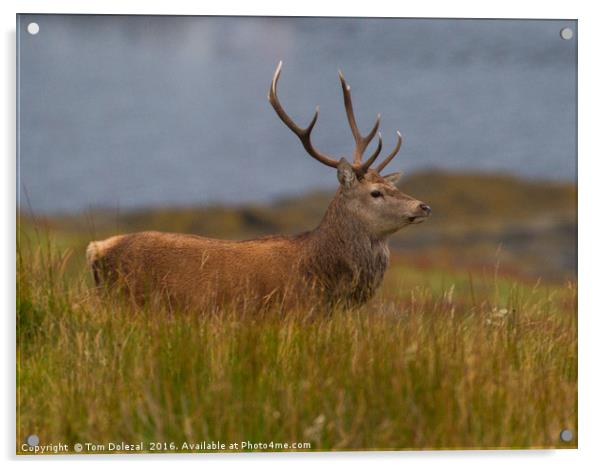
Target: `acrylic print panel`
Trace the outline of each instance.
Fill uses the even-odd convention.
[[[577,21],[568,20],[517,20],[29,15],[18,15],[18,143],[17,450],[18,454],[528,448],[573,448],[577,446],[576,105]]]

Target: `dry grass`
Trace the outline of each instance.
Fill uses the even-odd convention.
[[[358,310],[336,311],[331,316],[272,311],[257,316],[240,311],[214,311],[196,316],[185,312],[169,315],[157,308],[136,311],[92,294],[81,254],[70,260],[49,241],[42,241],[42,247],[22,248],[18,254],[18,444],[32,432],[40,436],[41,443],[112,442],[152,442],[174,443],[211,441],[232,442],[310,442],[311,450],[372,449],[576,447],[576,440],[566,445],[558,439],[562,428],[577,429],[577,332],[576,289],[573,284],[554,286],[520,283],[485,273],[479,276],[394,265],[387,274],[385,284],[373,302]]]

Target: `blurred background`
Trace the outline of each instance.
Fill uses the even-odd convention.
[[[495,265],[513,275],[559,281],[576,277],[576,164],[577,22],[561,20],[493,20],[302,18],[22,15],[18,17],[18,98],[19,200],[25,231],[33,217],[78,248],[93,237],[131,230],[158,229],[234,238],[307,230],[317,223],[336,186],[336,173],[307,156],[297,139],[276,116],[266,99],[269,84],[278,60],[285,62],[278,92],[285,109],[300,125],[308,122],[316,105],[321,107],[313,138],[316,147],[337,157],[350,154],[354,145],[345,117],[337,70],[342,69],[352,89],[356,116],[363,131],[370,129],[377,113],[381,113],[385,155],[393,147],[397,128],[405,138],[401,152],[389,167],[407,173],[401,189],[433,206],[434,214],[429,222],[400,232],[392,241],[394,251],[408,263],[477,269]],[[573,39],[561,39],[560,29],[572,28]],[[27,25],[38,22],[39,34],[28,34]]]

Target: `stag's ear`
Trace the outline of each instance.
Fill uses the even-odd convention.
[[[357,182],[357,177],[355,172],[353,168],[349,162],[345,158],[341,158],[340,162],[338,163],[337,170],[337,176],[340,183],[344,188],[350,188],[354,186]]]
[[[403,174],[404,173],[399,172],[395,172],[384,176],[383,177],[386,181],[394,185],[396,185],[400,180]]]

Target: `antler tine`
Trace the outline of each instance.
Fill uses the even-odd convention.
[[[350,127],[356,144],[353,157],[353,164],[358,167],[361,163],[361,159],[365,150],[376,134],[380,124],[380,114],[377,114],[377,118],[373,127],[366,136],[362,136],[359,130],[354,114],[350,91],[350,87],[347,83],[341,71],[339,69],[339,76],[343,91],[345,109]]]
[[[399,131],[396,132],[397,136],[397,142],[395,147],[391,153],[376,167],[376,171],[379,173],[385,168],[398,153],[402,144],[402,137]]]
[[[378,134],[378,143],[376,148],[372,155],[363,163],[359,167],[357,171],[360,174],[365,174],[368,170],[373,162],[375,161],[380,152],[382,148],[382,136],[380,132]]]
[[[338,162],[327,155],[314,148],[311,142],[311,133],[316,123],[319,112],[319,107],[317,107],[314,115],[308,126],[304,128],[299,127],[288,115],[283,109],[277,96],[277,83],[279,79],[282,67],[282,61],[280,61],[277,67],[272,80],[268,96],[269,101],[279,117],[290,130],[297,135],[306,151],[315,159],[328,166],[335,168],[338,166]]]

